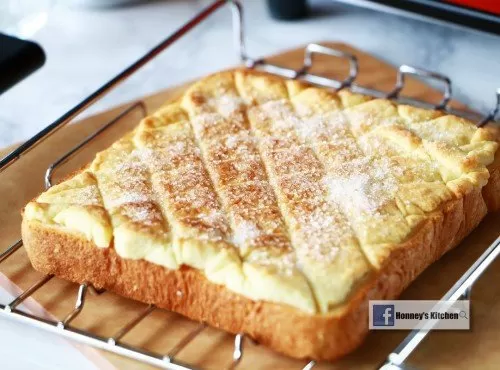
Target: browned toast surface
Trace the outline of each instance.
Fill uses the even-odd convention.
[[[44,193],[26,207],[23,220],[23,239],[35,269],[77,282],[87,281],[131,298],[155,304],[231,332],[243,332],[276,350],[297,358],[334,359],[354,349],[367,334],[368,299],[395,298],[422,271],[471,232],[487,212],[486,200],[491,210],[498,206],[498,159],[495,132],[476,128],[468,121],[436,111],[429,111],[341,91],[336,93],[252,71],[240,70],[214,74],[190,87],[181,100],[169,104],[141,122],[135,130],[98,155],[88,168]]]

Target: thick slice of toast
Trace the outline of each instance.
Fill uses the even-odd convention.
[[[166,308],[233,333],[244,332],[265,345],[292,357],[331,361],[359,346],[368,330],[368,299],[393,299],[430,264],[470,234],[490,208],[498,207],[499,166],[495,133],[457,117],[342,91],[337,93],[253,71],[239,70],[214,74],[191,86],[180,100],[167,104],[104,152],[99,153],[89,167],[40,195],[25,207],[22,227],[23,239],[34,268],[76,282],[89,282],[122,295]]]

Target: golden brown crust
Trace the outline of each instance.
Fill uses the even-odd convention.
[[[101,249],[77,234],[71,234],[58,227],[45,225],[35,221],[23,220],[22,229],[23,240],[30,259],[36,270],[79,283],[87,281],[99,288],[105,288],[123,296],[148,303],[180,313],[194,320],[202,321],[232,333],[244,332],[259,342],[279,352],[295,358],[310,358],[318,360],[333,360],[353,350],[362,342],[368,331],[368,300],[373,299],[394,299],[429,265],[457,244],[474,229],[487,212],[480,190],[474,190],[463,198],[447,203],[405,243],[395,250],[380,271],[362,284],[345,305],[326,315],[310,315],[287,305],[252,300],[232,292],[224,287],[208,281],[201,272],[188,267],[172,270],[141,260],[121,259],[112,248]]]
[[[22,228],[23,239],[33,266],[40,271],[80,283],[86,281],[124,296],[174,311],[233,333],[245,332],[259,342],[291,357],[321,360],[333,360],[351,351],[360,344],[368,331],[368,300],[373,299],[392,299],[397,297],[425,268],[455,246],[474,229],[487,212],[500,208],[500,153],[488,168],[491,175],[489,183],[481,189],[486,180],[476,187],[465,181],[455,185],[455,197],[430,213],[426,213],[425,221],[415,222],[404,238],[405,242],[393,244],[376,270],[370,270],[365,278],[356,279],[347,299],[326,314],[312,314],[285,304],[268,302],[266,298],[253,300],[209,280],[201,271],[184,265],[174,270],[139,259],[120,258],[119,241],[107,248],[99,248],[82,235],[49,222],[45,223],[24,217]],[[145,120],[137,142],[131,143],[132,134],[118,146],[115,154],[134,145],[146,146],[157,141],[148,139],[154,124],[167,124],[180,129],[168,139],[175,139],[183,132],[186,143],[182,147],[191,148],[189,140],[197,140],[204,145],[207,158],[212,152],[211,139],[221,139],[214,127],[203,120],[193,125],[199,128],[199,136],[180,130],[186,114],[177,105],[163,108],[156,115]],[[276,85],[269,79],[263,96],[257,81],[241,84],[248,100],[268,99],[270,92],[275,100],[287,94],[293,95],[305,87],[295,82],[283,86],[281,78]],[[131,175],[122,179],[122,184],[128,184],[143,173],[136,168],[120,166],[120,173],[111,172],[111,189],[101,191],[107,180],[106,176],[100,179],[101,193],[108,196],[116,191],[117,178],[126,170]],[[336,109],[340,98],[345,108],[358,105],[360,99],[367,99],[344,91],[322,103],[329,105],[323,109]],[[222,121],[223,132],[236,121],[231,114],[238,114],[239,98],[229,99],[228,91],[224,89],[226,101],[223,111],[233,118]],[[214,108],[204,105],[203,95],[193,93],[185,103],[196,117],[199,110]],[[211,166],[209,170],[215,179],[222,177],[228,167]],[[395,129],[393,133],[407,135],[397,137],[409,145],[413,143],[408,132]],[[288,169],[288,161],[269,161],[267,171],[278,168],[279,163]],[[267,217],[258,225],[273,225],[271,216],[279,213],[261,212]],[[369,105],[368,114],[378,105],[390,109],[388,101]],[[262,126],[258,116],[249,125],[255,130]],[[463,162],[466,168],[476,166],[476,162],[466,158]],[[178,193],[181,186],[172,186],[158,192],[163,195],[172,187]],[[244,78],[258,73],[242,71],[239,77]],[[329,157],[322,157],[324,167],[330,169]],[[256,174],[258,169],[255,161],[247,163]],[[211,100],[214,92],[210,86],[205,95]],[[367,117],[357,118],[361,130]],[[264,117],[278,105],[271,105],[264,112]],[[286,183],[276,182],[280,191],[286,188]],[[425,128],[425,134],[432,136],[436,132]],[[226,196],[227,203],[233,206],[232,197]],[[315,154],[324,154],[318,145]],[[196,183],[200,183],[200,174],[195,174]],[[179,176],[185,173],[178,169],[174,172]],[[308,96],[316,103],[318,96]],[[479,184],[480,175],[472,178]],[[314,183],[314,174],[312,170],[310,182]],[[322,95],[326,90],[313,90]],[[432,147],[439,154],[442,148]],[[404,227],[409,220],[401,219]],[[407,109],[406,114],[418,114]],[[148,195],[148,191],[140,191],[141,195]],[[483,168],[482,177],[489,172]],[[207,242],[200,243],[206,250]],[[276,131],[285,129],[276,125]],[[205,191],[200,198],[207,198]],[[439,122],[446,127],[447,121]],[[254,199],[269,199],[259,196]],[[360,114],[354,110],[351,115]],[[292,139],[288,144],[295,145]]]

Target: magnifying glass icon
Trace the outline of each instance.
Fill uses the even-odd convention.
[[[459,312],[459,317],[462,318],[468,319],[467,313],[466,312],[462,310],[462,311]]]

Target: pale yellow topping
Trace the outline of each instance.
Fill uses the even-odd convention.
[[[490,175],[486,167],[492,162],[498,146],[488,131],[477,128],[469,121],[453,116],[342,91],[336,93],[267,75],[244,71],[215,74],[192,86],[179,101],[165,106],[142,122],[135,130],[98,155],[88,169],[48,190],[26,206],[24,218],[76,233],[101,248],[112,246],[121,257],[145,260],[174,270],[183,264],[202,271],[209,280],[252,299],[287,304],[309,313],[325,313],[343,304],[358,286],[374,272],[419,228],[446,202],[485,185]]]

